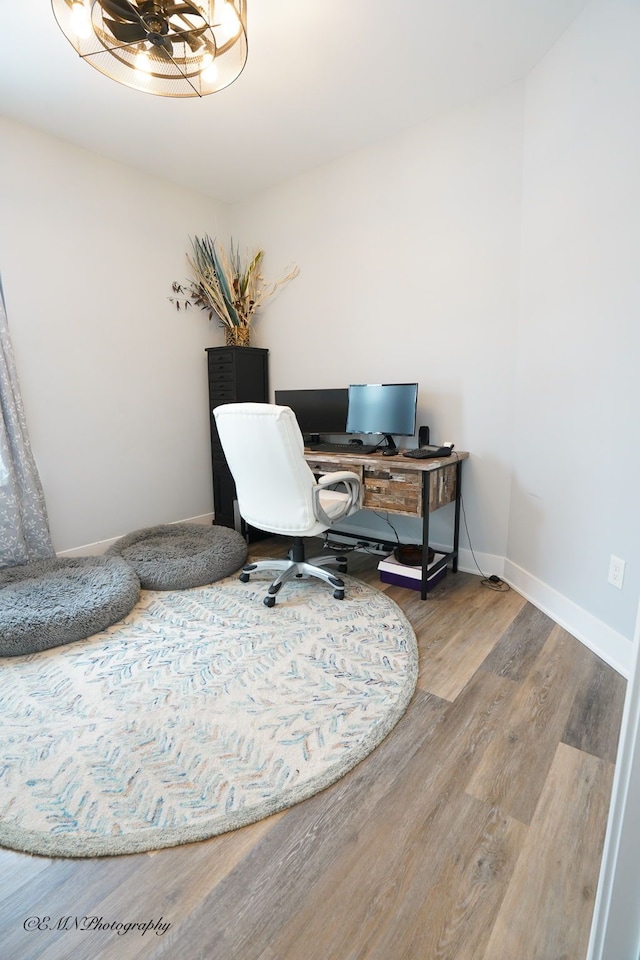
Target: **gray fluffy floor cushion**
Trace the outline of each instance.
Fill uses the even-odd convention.
[[[169,524],[138,530],[123,537],[109,548],[107,555],[121,557],[132,565],[144,589],[160,590],[187,589],[208,584],[232,574],[244,564],[247,554],[247,545],[242,536],[234,530],[223,526],[208,526],[197,524]]]
[[[0,656],[13,656],[34,653],[82,639],[104,630],[128,614],[139,598],[140,582],[134,570],[124,561],[115,557],[100,557],[54,558],[34,561],[0,569]]]

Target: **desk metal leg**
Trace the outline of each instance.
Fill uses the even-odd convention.
[[[458,568],[459,529],[460,525],[461,491],[461,473],[462,461],[458,460],[456,466],[456,492],[455,503],[454,526],[453,555],[452,572],[457,572]]]
[[[425,470],[422,474],[423,495],[422,499],[423,507],[422,540],[422,568],[421,591],[421,599],[426,601],[427,595],[427,578],[429,547],[429,527],[430,505],[430,487],[429,472]]]

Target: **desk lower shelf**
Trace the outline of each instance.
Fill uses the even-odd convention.
[[[421,590],[422,572],[420,567],[409,566],[399,563],[392,554],[378,563],[378,569],[381,582],[414,590]],[[435,553],[434,559],[428,566],[427,576],[429,590],[442,580],[446,573],[447,555],[439,553]]]

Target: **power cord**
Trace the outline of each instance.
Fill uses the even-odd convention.
[[[339,553],[345,553],[352,552],[357,548],[357,544],[349,544],[339,543],[335,541],[331,541],[328,534],[328,531],[325,531],[323,539],[323,549],[330,550]]]
[[[469,544],[474,563],[482,577],[480,582],[483,587],[499,592],[506,592],[511,589],[509,585],[495,574],[488,577],[480,567],[478,563],[473,549],[468,527],[462,492],[460,490],[460,500],[465,530]]]
[[[399,537],[397,532],[395,528],[389,519],[388,514],[384,514],[383,516],[380,512],[373,510],[374,515],[386,522],[392,530],[396,540],[397,546],[400,547],[401,545]]]

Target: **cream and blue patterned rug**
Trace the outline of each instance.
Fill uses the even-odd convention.
[[[145,592],[125,620],[83,641],[31,655],[0,660],[0,845],[41,855],[78,857],[139,852],[204,839],[250,823],[304,799],[335,782],[375,748],[403,715],[417,680],[417,650],[414,632],[398,607],[381,592],[347,576],[347,598],[340,602],[314,581],[293,581],[272,610],[262,604],[264,585],[258,578],[244,585],[235,576],[206,587],[176,592]]]

